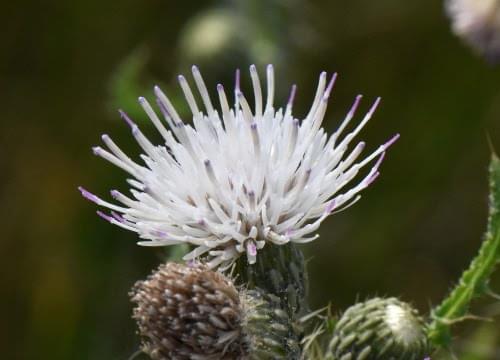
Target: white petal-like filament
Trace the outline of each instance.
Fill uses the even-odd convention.
[[[120,206],[103,200],[80,187],[83,196],[101,206],[112,210],[110,215],[98,211],[99,215],[110,222],[125,229],[137,232],[143,246],[163,246],[188,242],[196,248],[184,257],[189,260],[205,256],[208,266],[226,269],[243,253],[249,263],[255,263],[259,251],[268,243],[282,245],[289,242],[306,243],[317,238],[316,232],[322,222],[331,214],[344,210],[359,200],[361,191],[370,185],[379,174],[379,168],[387,148],[397,139],[398,134],[359,161],[366,144],[361,142],[351,146],[352,141],[371,118],[380,100],[376,101],[364,118],[347,135],[341,135],[354,117],[362,96],[357,97],[351,109],[336,131],[329,138],[321,126],[324,118],[329,96],[336,78],[336,73],[328,81],[326,72],[320,75],[318,87],[309,112],[302,122],[292,116],[292,105],[297,91],[294,84],[284,110],[274,108],[274,70],[270,64],[266,70],[266,95],[265,106],[257,68],[252,65],[249,72],[253,87],[254,105],[253,110],[240,89],[240,72],[236,72],[235,107],[230,109],[223,85],[217,85],[220,110],[214,108],[204,81],[197,67],[191,68],[196,88],[191,88],[184,76],[179,76],[179,83],[193,117],[191,122],[184,122],[165,93],[155,88],[161,119],[146,99],[139,97],[139,102],[165,141],[162,145],[153,145],[124,112],[121,117],[130,125],[133,135],[143,151],[142,162],[132,161],[106,134],[102,138],[109,151],[95,146],[94,153],[130,173],[131,197],[114,190],[110,194]],[[197,89],[205,107],[205,113],[198,107],[192,89]]]

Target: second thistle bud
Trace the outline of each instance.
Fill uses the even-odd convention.
[[[374,298],[365,302],[356,304],[346,310],[335,327],[334,335],[328,347],[328,354],[338,360],[422,360],[427,354],[428,346],[423,323],[416,310],[406,303],[402,302],[395,298]]]
[[[238,290],[229,278],[202,265],[188,266],[173,263],[169,263],[161,266],[145,280],[137,283],[131,293],[131,299],[136,305],[132,316],[137,322],[143,342],[142,350],[154,360],[180,359],[294,359],[299,357],[299,345],[289,339],[290,327],[288,314],[280,309],[280,299],[258,289],[252,290]]]
[[[140,334],[143,340],[142,350],[154,360],[173,359],[193,359],[197,358],[216,359],[229,359],[238,357],[242,348],[240,332],[240,326],[242,319],[238,293],[231,281],[219,273],[208,271],[202,266],[190,267],[173,263],[169,263],[161,266],[144,281],[137,282],[131,293],[131,299],[136,305],[132,316],[137,322]]]

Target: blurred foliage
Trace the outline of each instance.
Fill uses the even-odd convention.
[[[141,75],[149,57],[146,49],[142,48],[138,48],[125,58],[123,62],[117,66],[116,70],[109,81],[110,105],[111,110],[115,112],[117,108],[134,109],[127,113],[133,118],[143,118],[143,110],[134,105],[137,103],[138,94],[144,94],[144,96],[152,97],[153,91],[147,86],[142,85],[146,82],[152,83],[151,79],[142,80]]]
[[[3,4],[1,19],[0,93],[2,100],[0,130],[1,157],[0,206],[3,235],[0,243],[2,294],[2,359],[126,359],[138,349],[127,294],[129,288],[165,258],[165,249],[139,248],[134,235],[115,228],[94,216],[95,207],[82,200],[75,187],[83,185],[102,195],[115,186],[125,191],[124,174],[92,156],[90,149],[104,132],[111,134],[118,144],[132,154],[140,153],[127,128],[109,108],[118,106],[143,120],[134,98],[148,94],[154,84],[161,84],[181,110],[186,108],[175,80],[178,73],[188,73],[193,62],[200,66],[210,89],[218,82],[232,85],[235,67],[247,70],[248,64],[274,62],[277,75],[277,100],[284,101],[293,82],[299,84],[295,112],[300,118],[311,102],[320,70],[341,74],[324,124],[331,132],[343,117],[358,91],[366,96],[364,110],[375,96],[381,95],[384,102],[361,136],[373,149],[397,131],[403,136],[386,158],[379,181],[365,193],[362,202],[325,222],[318,240],[303,247],[309,259],[311,305],[318,309],[330,301],[337,312],[358,300],[377,295],[401,296],[425,313],[442,299],[478,249],[487,214],[487,167],[489,152],[485,133],[489,133],[496,148],[500,150],[500,69],[486,64],[451,34],[440,1],[403,2],[394,0],[312,1],[297,0],[180,2],[151,0],[141,2],[61,1],[38,2],[27,0]],[[457,330],[461,340],[454,349],[460,359],[496,359],[500,346],[498,325],[468,322]],[[155,138],[152,125],[144,121],[143,130]],[[492,282],[492,289],[500,289],[500,279],[497,275]],[[250,84],[246,71],[243,86]]]

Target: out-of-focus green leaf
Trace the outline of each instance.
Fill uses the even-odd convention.
[[[149,58],[149,53],[143,46],[135,50],[130,54],[118,65],[109,82],[110,108],[114,111],[120,108],[125,110],[134,120],[139,121],[147,118],[142,109],[137,103],[138,96],[148,96],[152,95],[152,86],[146,87],[141,80],[148,77],[145,73],[145,68]],[[149,84],[153,83],[149,80]]]

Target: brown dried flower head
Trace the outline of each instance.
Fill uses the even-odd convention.
[[[241,332],[242,314],[239,293],[230,279],[201,265],[188,266],[174,263],[168,263],[161,266],[144,281],[137,282],[131,292],[131,299],[136,305],[132,317],[137,321],[140,335],[143,339],[143,351],[155,360],[172,359],[237,359],[245,356],[244,337]]]

